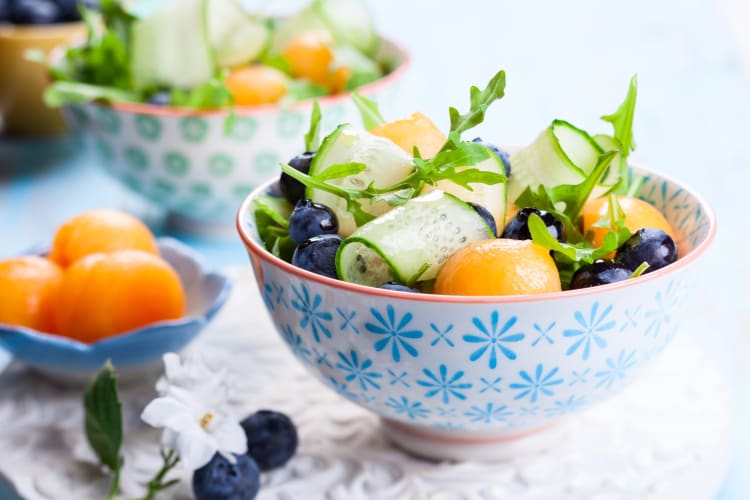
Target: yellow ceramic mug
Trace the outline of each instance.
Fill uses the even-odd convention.
[[[28,49],[39,49],[48,54],[55,47],[69,42],[85,35],[85,25],[79,22],[61,24],[26,26],[0,25],[0,133],[11,135],[49,135],[64,132],[65,124],[59,110],[49,108],[42,102],[42,93],[50,81],[46,70],[41,64],[27,60],[25,54]]]

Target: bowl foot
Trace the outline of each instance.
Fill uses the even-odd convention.
[[[448,430],[421,427],[381,418],[384,434],[394,445],[411,454],[424,458],[439,460],[482,461],[491,461],[518,458],[519,456],[537,453],[541,450],[549,447],[562,437],[564,425],[555,422],[532,428],[502,430],[489,435],[485,433],[480,434],[452,429]]]

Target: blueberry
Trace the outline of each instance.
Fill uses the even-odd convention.
[[[11,0],[0,0],[0,23],[10,22],[11,18]]]
[[[295,454],[298,444],[298,437],[296,428],[290,418],[282,413],[270,410],[261,410],[244,419],[240,423],[247,437],[248,453],[259,467],[261,471],[265,471],[283,466]]]
[[[11,12],[10,21],[15,24],[22,25],[34,25],[51,24],[61,20],[61,11],[57,4],[51,0],[15,0],[11,5]]]
[[[521,240],[531,239],[530,232],[528,226],[528,219],[531,214],[536,214],[543,220],[546,225],[548,232],[559,241],[564,240],[562,223],[551,213],[531,207],[528,207],[520,209],[511,220],[506,225],[500,237],[505,238]]]
[[[322,204],[316,203],[307,199],[297,201],[289,219],[289,234],[292,240],[298,245],[302,242],[312,237],[327,234],[336,234],[338,230],[338,222],[335,213],[328,207]]]
[[[78,10],[78,6],[79,2],[76,0],[54,0],[60,11],[60,20],[64,21],[69,22],[79,21],[81,19],[80,14]]]
[[[571,280],[570,288],[575,289],[584,288],[622,281],[629,278],[633,272],[621,263],[611,260],[598,260],[593,263],[583,266],[574,273]]]
[[[147,99],[147,103],[158,106],[167,106],[171,104],[171,92],[168,90],[160,90],[151,94]]]
[[[493,236],[497,237],[497,227],[496,222],[494,218],[490,212],[483,206],[472,202],[467,202],[485,221],[489,226],[492,232]]]
[[[300,182],[282,171],[280,178],[280,183],[282,192],[289,202],[294,204],[305,196],[305,186]],[[308,175],[310,169],[311,163],[316,153],[307,151],[289,160],[288,165],[297,170]]]
[[[253,500],[260,489],[260,470],[255,461],[248,454],[235,455],[236,461],[234,465],[217,452],[208,464],[196,470],[193,475],[192,486],[196,500]]]
[[[472,140],[472,142],[481,144],[487,147],[493,151],[498,157],[501,161],[505,169],[506,178],[510,179],[511,175],[511,165],[509,155],[504,151],[499,148],[493,144],[482,140],[480,137],[477,137]]]
[[[653,228],[643,228],[636,231],[617,251],[615,259],[632,270],[638,268],[643,262],[647,262],[649,266],[644,273],[648,273],[661,268],[677,260],[677,249],[674,240],[662,230]]]
[[[421,293],[420,290],[395,282],[390,281],[380,285],[378,288],[396,291],[400,291],[412,293]]]
[[[292,264],[303,269],[325,276],[336,279],[338,278],[336,270],[335,259],[336,253],[342,241],[342,239],[337,235],[330,234],[317,236],[304,241],[295,248],[292,257]]]

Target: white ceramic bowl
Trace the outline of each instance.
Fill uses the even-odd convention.
[[[241,206],[237,220],[238,231],[248,251],[265,304],[278,331],[296,357],[325,384],[349,400],[378,414],[396,443],[416,453],[441,458],[488,458],[498,456],[503,444],[544,429],[570,413],[615,395],[633,381],[654,361],[673,338],[686,315],[684,308],[691,284],[690,269],[711,244],[716,228],[712,210],[693,190],[652,171],[636,169],[647,176],[641,196],[661,210],[679,234],[680,259],[676,263],[633,280],[593,288],[540,295],[495,297],[469,297],[403,293],[349,284],[310,273],[278,259],[264,249],[256,231],[252,209],[253,199],[270,188],[270,183],[257,189]]]
[[[174,214],[197,222],[223,224],[231,228],[237,205],[260,183],[280,173],[279,164],[304,151],[303,136],[309,125],[312,101],[308,100],[285,107],[274,105],[234,108],[234,120],[229,122],[229,110],[196,111],[143,104],[94,104],[69,106],[67,115],[73,128],[82,132],[97,153],[102,166],[126,186]],[[384,111],[390,109],[409,63],[407,51],[384,39],[378,59],[393,70],[377,81],[359,88],[358,92],[379,102]],[[322,114],[322,137],[340,122],[360,123],[359,113],[347,93],[318,99]]]

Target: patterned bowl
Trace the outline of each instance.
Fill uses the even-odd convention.
[[[185,289],[187,301],[187,312],[185,317],[178,320],[157,322],[135,330],[89,344],[82,343],[75,340],[26,328],[0,324],[0,347],[5,348],[16,359],[38,371],[60,380],[73,382],[86,381],[109,359],[116,368],[121,378],[133,378],[143,374],[145,370],[161,366],[163,353],[180,351],[194,339],[221,308],[227,299],[231,290],[231,281],[224,275],[206,270],[200,256],[188,247],[174,239],[158,238],[160,254],[177,272]]]
[[[81,131],[101,159],[101,164],[127,187],[184,219],[231,227],[237,206],[242,199],[262,182],[279,173],[279,164],[304,150],[302,138],[309,124],[312,101],[302,101],[286,107],[276,105],[235,108],[233,120],[228,110],[203,111],[199,112],[144,104],[93,104],[68,106],[66,115],[74,130]],[[409,65],[408,53],[388,40],[382,40],[379,59],[387,67],[392,68],[388,75],[373,83],[359,88],[357,92],[376,100],[385,111],[391,108],[398,88]],[[322,114],[322,132],[326,133],[342,122],[359,122],[359,114],[347,93],[318,99]]]
[[[485,297],[445,296],[396,292],[350,284],[313,274],[282,261],[263,249],[255,227],[252,206],[254,199],[272,186],[268,183],[246,198],[238,213],[237,228],[253,264],[256,280],[274,325],[295,356],[321,381],[347,399],[380,415],[387,433],[399,445],[415,453],[438,458],[470,459],[502,457],[524,437],[551,426],[567,415],[620,392],[660,355],[679,329],[690,288],[690,270],[714,239],[715,221],[711,208],[692,190],[655,172],[634,168],[647,177],[640,195],[660,209],[679,233],[680,261],[634,280],[587,289],[529,296]]]

